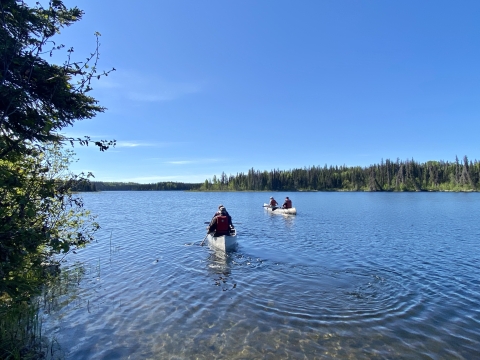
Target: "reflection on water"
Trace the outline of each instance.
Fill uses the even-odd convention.
[[[76,262],[71,266],[63,268],[61,272],[56,277],[52,278],[48,287],[44,287],[43,292],[40,298],[43,302],[42,307],[42,311],[46,314],[50,315],[67,306],[72,306],[75,308],[81,307],[84,300],[78,297],[79,285],[84,280],[85,276],[93,271],[98,274],[99,269],[86,269],[83,263]]]
[[[221,287],[223,291],[236,288],[236,283],[230,285],[229,278],[231,274],[231,268],[233,263],[232,252],[225,252],[217,250],[213,248],[209,254],[207,260],[209,273],[211,274],[215,285]]]
[[[55,294],[45,306],[44,322],[48,333],[56,338],[64,356],[71,359],[136,358],[183,358],[226,359],[264,358],[281,359],[314,358],[396,359],[413,358],[462,359],[475,357],[480,351],[480,316],[479,223],[477,219],[480,194],[379,194],[357,193],[296,193],[294,200],[299,212],[297,216],[276,216],[262,210],[264,193],[244,193],[118,192],[85,195],[85,202],[99,217],[103,229],[98,242],[90,245],[69,261],[77,261],[65,275],[73,285],[50,291]],[[237,251],[225,253],[200,245],[205,233],[204,225],[220,202],[226,205],[239,231]],[[178,213],[190,220],[182,227],[178,226]]]

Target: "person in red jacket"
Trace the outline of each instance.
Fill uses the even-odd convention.
[[[277,208],[278,204],[278,202],[272,197],[270,197],[269,206],[273,209],[271,210],[275,210]]]
[[[284,202],[282,206],[282,208],[287,209],[292,208],[292,201],[288,198],[290,197],[286,197]]]
[[[231,217],[223,206],[219,208],[219,213],[217,212],[211,221],[207,229],[207,233],[214,233],[213,237],[214,236],[228,235],[234,228]]]

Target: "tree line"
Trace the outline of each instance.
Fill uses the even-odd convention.
[[[202,183],[164,182],[142,184],[131,182],[110,182],[86,181],[76,184],[75,191],[87,192],[94,191],[243,191],[476,191],[480,190],[480,162],[476,160],[472,161],[465,156],[461,162],[457,156],[454,162],[442,161],[429,161],[422,163],[412,160],[383,160],[379,163],[364,167],[356,166],[350,167],[344,166],[315,166],[285,170],[258,171],[252,168],[246,173],[241,172],[234,175],[226,175],[223,171],[220,176],[214,175],[212,179],[207,179]]]
[[[224,173],[204,181],[197,190],[204,191],[361,191],[478,191],[480,178],[480,162],[476,160],[470,161],[465,155],[462,162],[456,157],[455,162],[441,161],[429,161],[422,163],[411,160],[402,161],[398,159],[395,161],[382,159],[380,163],[364,167],[330,166],[315,166],[285,170],[258,171],[252,168],[246,173],[240,173],[228,176]]]
[[[131,182],[108,182],[89,181],[76,184],[74,191],[84,192],[107,191],[175,191],[175,190],[179,191],[198,190],[201,184],[177,182],[160,182],[156,183],[142,184]]]

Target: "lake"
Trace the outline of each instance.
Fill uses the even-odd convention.
[[[96,213],[102,227],[95,242],[66,258],[61,283],[51,290],[42,315],[45,333],[51,339],[53,356],[63,356],[69,359],[334,359],[471,359],[480,355],[480,193],[354,193],[297,192],[293,193],[241,192],[102,192],[82,194],[86,207]],[[206,233],[205,222],[210,220],[220,203],[226,207],[238,232],[238,250],[225,255],[200,244]],[[295,216],[271,215],[262,206],[272,194],[281,204],[288,195],[299,213]]]

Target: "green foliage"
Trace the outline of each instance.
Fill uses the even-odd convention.
[[[73,48],[67,50],[66,61],[61,65],[49,63],[46,59],[55,52],[63,49],[64,45],[58,45],[51,39],[63,28],[81,19],[83,12],[76,7],[68,10],[61,1],[55,0],[49,2],[49,7],[43,8],[38,1],[36,7],[29,7],[24,1],[12,0],[1,0],[0,5],[0,58],[3,62],[0,71],[0,157],[4,157],[14,152],[28,152],[28,144],[43,142],[77,141],[87,145],[91,138],[79,139],[71,139],[65,137],[58,132],[78,120],[91,118],[104,110],[93,97],[86,95],[91,89],[91,79],[108,75],[108,72],[97,73],[97,68],[99,41],[97,32],[97,48],[86,60],[76,62],[72,60]],[[114,143],[105,141],[96,142],[102,151]]]
[[[76,263],[63,271],[47,277],[48,286],[43,287],[42,293],[32,301],[12,301],[12,299],[1,299],[0,304],[0,359],[20,359],[59,358],[55,353],[59,349],[59,344],[53,339],[48,339],[42,335],[42,318],[39,314],[49,314],[53,311],[56,311],[75,300],[78,295],[78,285],[87,272],[82,263]]]
[[[67,254],[91,241],[98,226],[94,221],[94,217],[83,208],[82,200],[71,192],[71,187],[88,180],[82,174],[78,176],[69,173],[68,168],[74,154],[70,151],[63,151],[57,146],[52,146],[46,150],[31,149],[31,154],[21,157],[16,161],[0,160],[0,171],[5,175],[0,178],[0,239],[0,275],[2,279],[0,286],[0,294],[5,294],[11,297],[27,299],[35,292],[37,286],[42,283],[42,263],[47,263],[53,254]]]
[[[42,281],[42,262],[46,262],[54,254],[64,254],[91,241],[93,233],[98,226],[88,212],[84,210],[81,198],[72,195],[72,189],[88,182],[88,176],[69,174],[67,169],[73,156],[71,152],[61,150],[61,145],[67,142],[88,145],[90,138],[76,139],[64,137],[59,131],[79,120],[91,118],[104,110],[95,99],[87,94],[91,89],[92,79],[107,76],[111,71],[97,73],[97,63],[99,55],[99,33],[95,34],[97,41],[96,48],[85,61],[72,61],[73,48],[66,50],[66,60],[60,65],[47,61],[55,52],[64,50],[64,45],[57,45],[52,38],[64,28],[81,19],[83,12],[76,7],[69,9],[60,0],[51,0],[45,8],[38,2],[32,7],[22,0],[6,0],[0,2],[0,52],[2,64],[0,68],[0,277],[0,295],[18,299],[28,299]],[[115,143],[103,140],[95,143],[103,151]]]
[[[81,19],[83,12],[76,7],[69,9],[59,0],[50,0],[45,8],[39,1],[33,6],[22,0],[1,0],[0,5],[0,233],[0,344],[0,358],[24,358],[38,354],[35,349],[37,330],[34,317],[37,312],[31,301],[49,277],[48,270],[58,269],[52,255],[63,257],[92,240],[98,226],[91,215],[83,207],[82,199],[71,192],[76,187],[85,186],[90,176],[69,174],[68,167],[73,159],[73,152],[61,150],[64,143],[87,145],[91,142],[91,138],[68,138],[61,134],[61,130],[78,120],[89,119],[104,110],[90,94],[92,81],[108,74],[114,70],[98,72],[97,67],[99,56],[99,33],[95,33],[96,39],[96,49],[83,61],[73,61],[73,48],[66,49],[63,44],[56,44],[53,37],[66,27]],[[64,51],[66,59],[61,65],[52,61],[54,53]],[[101,140],[93,143],[103,151],[116,142]]]
[[[162,182],[146,184],[142,184],[130,182],[127,183],[123,182],[101,182],[92,182],[80,184],[74,189],[77,191],[87,192],[94,191],[174,191],[195,190],[199,188],[201,184],[190,184],[179,182]]]
[[[316,166],[290,170],[281,170],[261,171],[250,169],[247,174],[243,173],[228,176],[224,173],[211,179],[207,179],[202,183],[195,183],[191,184],[174,182],[167,182],[148,184],[113,182],[98,182],[86,183],[76,188],[77,191],[121,191],[180,190],[221,191],[478,191],[480,180],[480,161],[471,162],[465,156],[463,163],[457,162],[452,163],[441,161],[429,161],[425,163],[418,163],[413,160],[401,161],[382,160],[380,164],[375,164],[367,167],[327,166],[322,167]]]
[[[0,359],[35,359],[42,358],[44,345],[42,340],[41,329],[41,323],[39,319],[38,304],[23,301],[19,302],[4,302],[0,303]]]
[[[441,161],[429,161],[425,163],[418,163],[413,160],[401,161],[382,160],[381,163],[362,168],[358,167],[334,166],[327,167],[313,166],[308,168],[288,170],[257,171],[252,168],[247,174],[239,173],[227,177],[223,172],[220,178],[214,176],[212,180],[204,180],[199,189],[203,191],[223,191],[227,190],[240,191],[248,190],[253,191],[390,191],[478,191],[480,179],[480,163],[476,161],[469,161],[465,155],[462,163],[457,160],[453,163]]]

